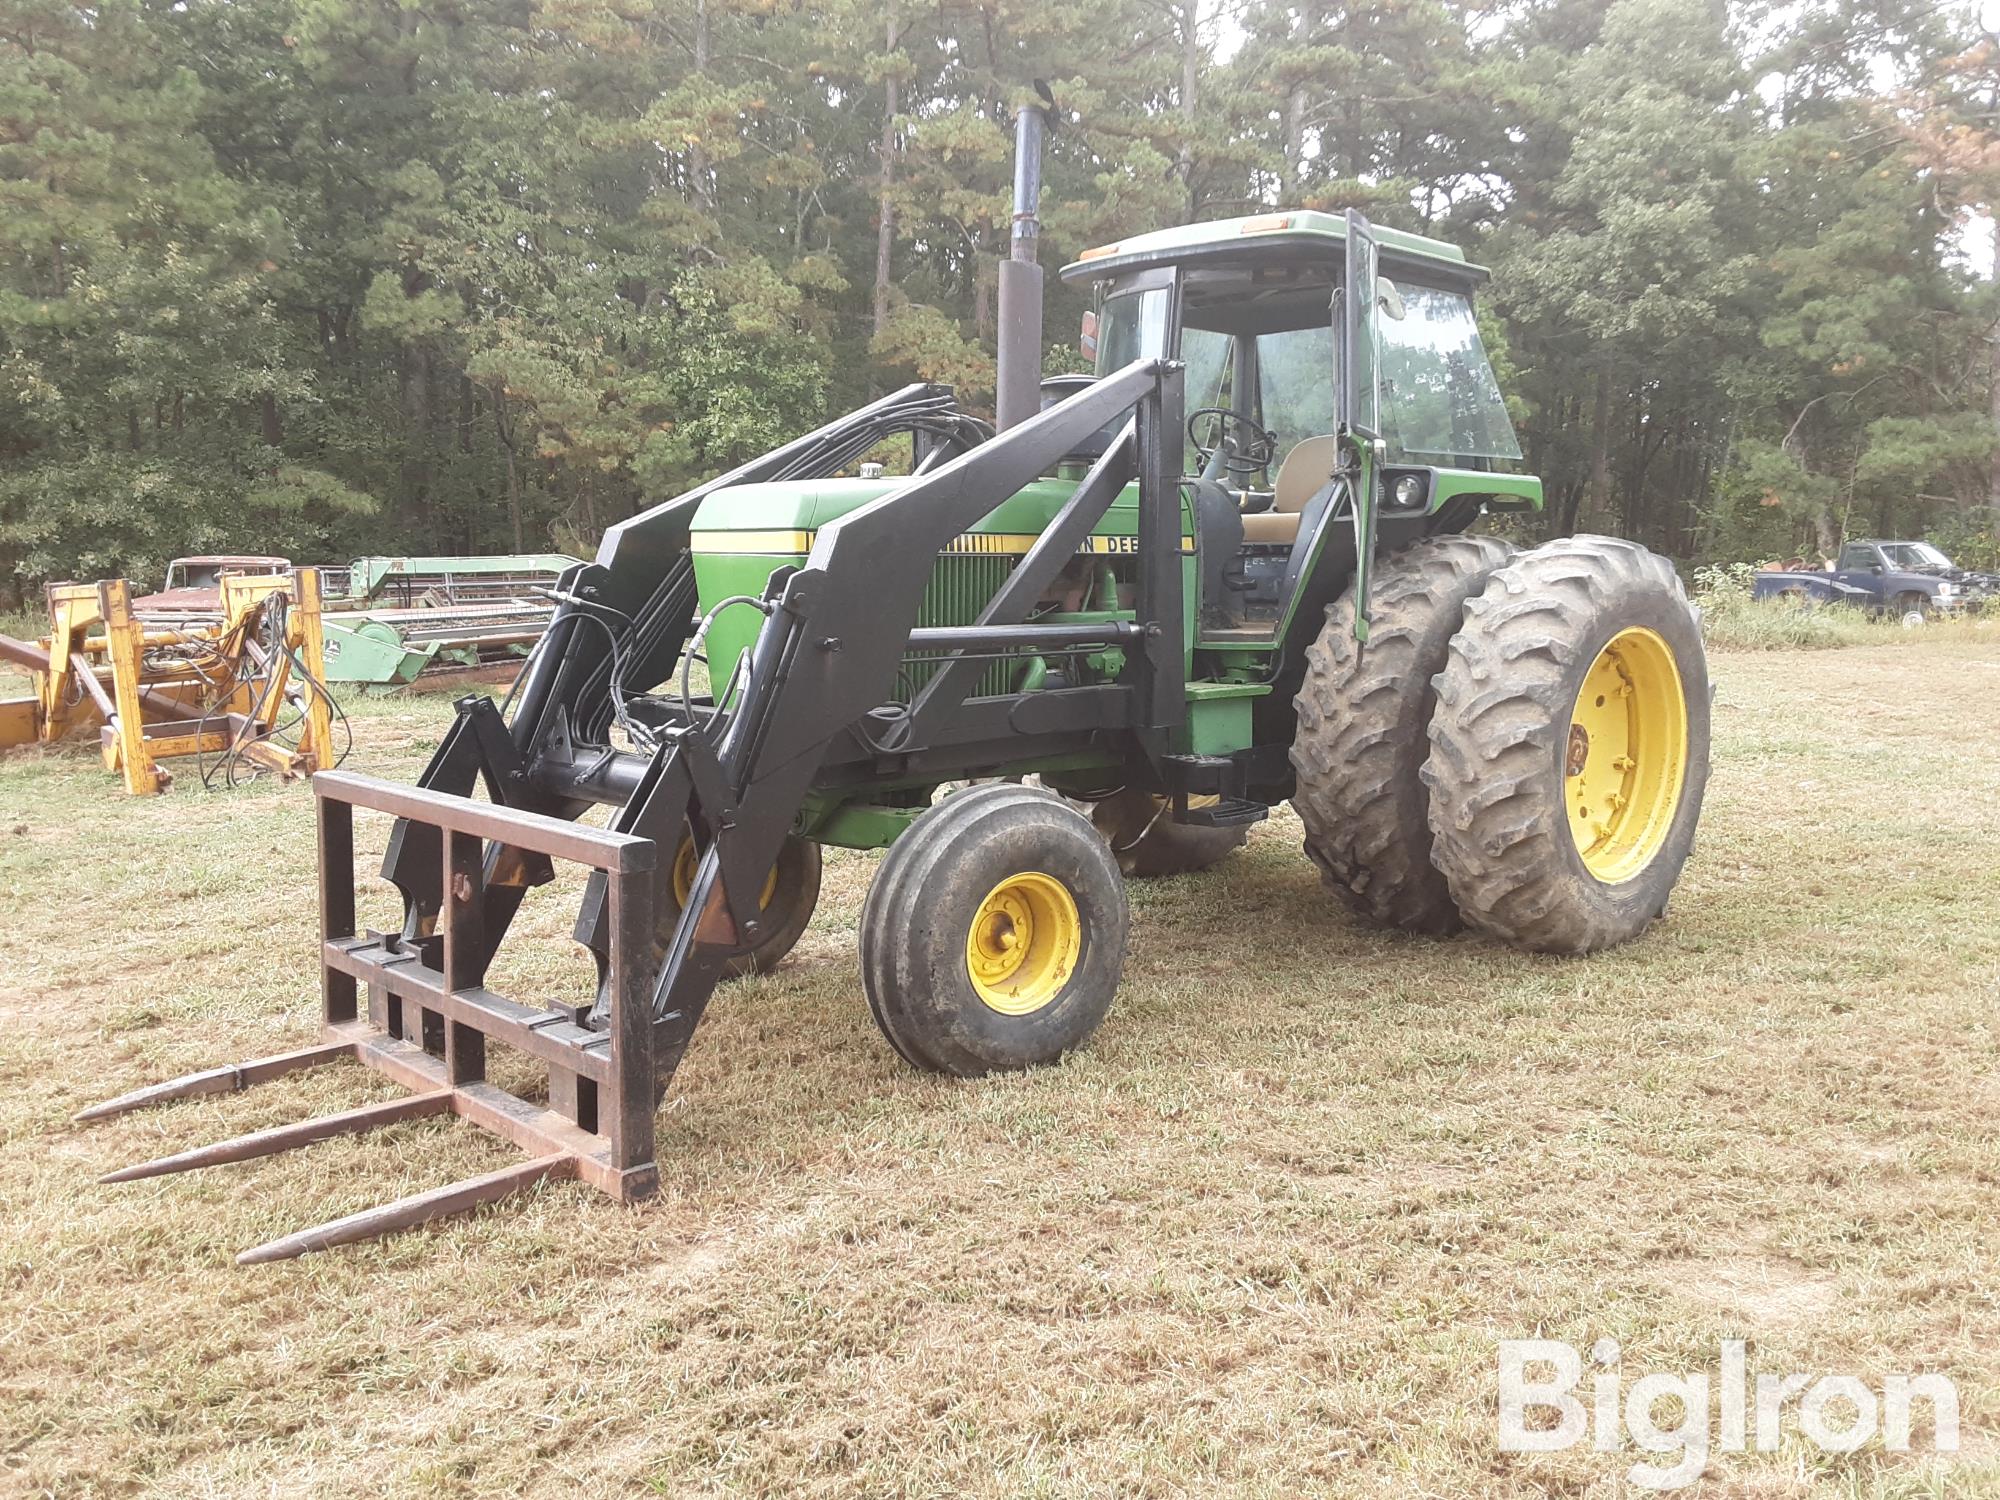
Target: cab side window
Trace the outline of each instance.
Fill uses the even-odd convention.
[[[1850,544],[1844,548],[1840,556],[1839,570],[1866,570],[1876,565],[1879,559],[1874,548],[1868,546]]]
[[[1257,338],[1258,367],[1262,424],[1277,435],[1277,454],[1284,455],[1306,438],[1335,431],[1334,373],[1334,341],[1330,323],[1282,332],[1261,334]]]

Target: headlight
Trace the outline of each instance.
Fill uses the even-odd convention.
[[[1956,587],[1950,582],[1944,581],[1938,584],[1937,594],[1938,599],[1948,599],[1954,597]]]
[[[1415,475],[1403,475],[1396,480],[1393,491],[1394,500],[1397,506],[1404,508],[1413,508],[1421,504],[1424,498],[1425,489],[1422,477]]]

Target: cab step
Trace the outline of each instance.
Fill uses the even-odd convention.
[[[1174,807],[1173,820],[1183,824],[1207,827],[1229,827],[1244,826],[1262,821],[1268,817],[1270,809],[1263,803],[1241,798],[1221,798],[1211,803]]]
[[[1161,761],[1173,822],[1206,827],[1236,827],[1261,821],[1269,815],[1268,805],[1245,796],[1245,766],[1239,757],[1192,754],[1164,756]]]

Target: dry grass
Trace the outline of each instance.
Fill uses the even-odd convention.
[[[786,970],[721,994],[662,1116],[665,1194],[636,1212],[566,1184],[435,1231],[250,1272],[229,1264],[239,1246],[509,1157],[468,1129],[427,1122],[256,1164],[114,1188],[92,1182],[107,1167],[377,1093],[347,1071],[78,1130],[71,1109],[144,1080],[305,1040],[311,1022],[308,798],[294,788],[130,802],[83,751],[11,755],[0,777],[0,1491],[72,1495],[1077,1494],[1615,1494],[1631,1455],[1503,1456],[1494,1442],[1496,1338],[1619,1339],[1627,1373],[1712,1369],[1718,1339],[1749,1335],[1752,1370],[1947,1371],[1963,1393],[1966,1454],[1955,1460],[1806,1450],[1713,1458],[1704,1492],[1745,1497],[2000,1491],[1999,1147],[2000,651],[1942,640],[1932,648],[1722,656],[1711,812],[1671,920],[1628,949],[1582,962],[1523,957],[1471,939],[1431,944],[1365,932],[1331,905],[1282,815],[1216,873],[1136,888],[1134,950],[1118,1005],[1093,1047],[1056,1070],[965,1085],[912,1074],[875,1033],[858,990],[851,945],[871,859],[835,857],[816,924]],[[413,772],[449,710],[436,702],[364,705],[359,766]],[[558,908],[543,903],[513,977],[577,981]]]
[[[1746,593],[1712,589],[1696,596],[1703,612],[1704,631],[1712,647],[1733,651],[1835,649],[1865,646],[1894,646],[1929,651],[1944,643],[2000,646],[2000,615],[1990,609],[1978,614],[1936,617],[1920,628],[1905,627],[1899,619],[1870,615],[1858,609],[1835,606],[1804,607],[1784,600],[1752,600]]]

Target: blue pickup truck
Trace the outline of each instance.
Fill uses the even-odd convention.
[[[1755,575],[1753,598],[1792,600],[1803,604],[1840,603],[1899,619],[1906,625],[1920,625],[1934,616],[1981,608],[2000,594],[2000,575],[1970,572],[1957,568],[1946,554],[1927,542],[1871,540],[1845,542],[1832,569],[1765,569]]]

